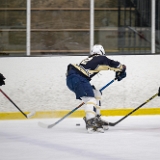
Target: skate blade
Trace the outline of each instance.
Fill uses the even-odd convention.
[[[105,130],[109,130],[108,124],[107,126],[105,125],[103,125],[103,129]]]
[[[92,128],[88,128],[87,130],[89,134],[100,133],[104,133],[104,129],[102,128],[97,128],[96,130]]]

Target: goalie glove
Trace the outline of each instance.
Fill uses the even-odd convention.
[[[126,66],[125,65],[121,65],[120,69],[121,67],[121,71],[117,71],[115,77],[118,81],[120,81],[124,78],[126,77]]]
[[[5,81],[3,80],[7,79],[3,76],[4,75],[0,73],[0,86],[5,85]]]

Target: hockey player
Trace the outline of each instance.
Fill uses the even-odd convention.
[[[99,132],[103,133],[105,129],[108,129],[108,122],[105,121],[101,119],[100,115],[101,101],[101,94],[99,90],[95,89],[90,83],[91,79],[99,72],[103,70],[111,70],[115,71],[115,76],[119,82],[120,81],[126,77],[126,66],[117,61],[112,60],[106,57],[104,49],[102,45],[98,44],[94,45],[89,56],[78,64],[69,64],[67,68],[67,73],[66,84],[70,90],[74,92],[76,96],[76,99],[78,99],[82,100],[85,104],[85,111],[86,117],[85,115],[84,119],[86,123],[86,129],[87,129],[89,133],[95,132]]]
[[[3,76],[4,75],[0,73],[0,86],[5,85],[5,81],[3,80],[7,79]]]

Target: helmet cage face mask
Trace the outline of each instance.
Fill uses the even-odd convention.
[[[105,55],[105,53],[104,49],[102,45],[94,45],[92,49],[90,54],[93,55],[94,54]]]

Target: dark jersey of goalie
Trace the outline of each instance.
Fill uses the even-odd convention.
[[[99,72],[103,70],[109,70],[120,71],[119,67],[120,67],[121,64],[117,61],[112,60],[106,57],[107,56],[97,55],[92,55],[94,56],[89,56],[89,57],[81,61],[80,64],[70,64],[68,67],[68,74],[71,67],[73,71],[74,69],[75,71],[83,76],[87,77],[89,81],[90,79],[91,81],[91,78]]]

